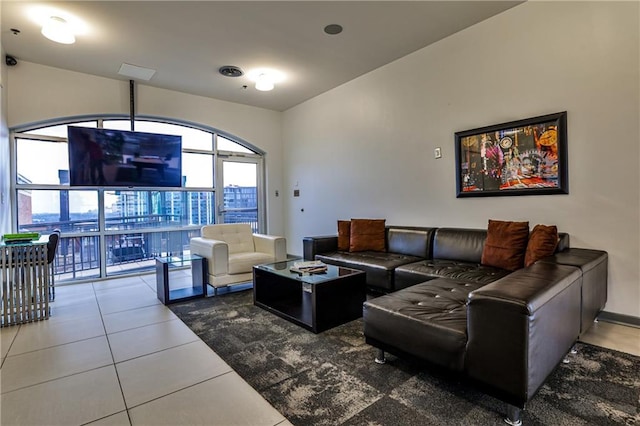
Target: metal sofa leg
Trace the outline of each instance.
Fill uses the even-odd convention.
[[[507,404],[507,416],[504,420],[506,423],[512,426],[522,426],[521,414],[522,410],[519,408],[510,404]]]
[[[385,364],[386,362],[385,354],[384,350],[380,349],[379,349],[377,354],[375,358],[375,362],[379,364]]]

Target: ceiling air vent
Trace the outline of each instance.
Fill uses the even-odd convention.
[[[221,75],[228,77],[239,77],[243,75],[244,74],[242,70],[238,67],[234,66],[221,66],[218,71]]]

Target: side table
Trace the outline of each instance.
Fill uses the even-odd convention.
[[[206,260],[197,254],[166,257],[156,257],[157,298],[165,305],[179,301],[203,297],[207,296],[207,277]],[[172,288],[170,277],[172,270],[186,266],[191,266],[191,286]]]

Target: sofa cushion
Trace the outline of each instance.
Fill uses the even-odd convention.
[[[462,371],[467,338],[467,315],[466,302],[469,292],[478,289],[482,285],[441,278],[414,286],[365,302],[363,310],[365,336],[419,358],[458,371]]]
[[[255,265],[274,262],[274,256],[267,253],[257,252],[246,252],[242,253],[229,253],[228,274],[239,274],[252,272],[254,264]]]
[[[489,220],[486,242],[483,250],[481,264],[513,271],[524,267],[524,259],[529,233],[528,222],[513,222]]]
[[[355,253],[345,252],[337,252],[318,254],[314,258],[325,263],[364,271],[366,274],[367,285],[390,291],[394,290],[394,271],[397,266],[418,261],[419,257],[393,253],[368,251]]]
[[[337,241],[339,251],[349,251],[350,247],[350,243],[351,223],[350,221],[342,220],[338,220],[337,224],[338,226],[338,243]]]
[[[553,255],[559,242],[557,227],[555,226],[536,225],[533,229],[529,237],[526,249],[524,265],[529,266],[538,260],[547,256]]]
[[[487,230],[483,229],[447,228],[438,228],[435,233],[432,258],[436,259],[451,260],[475,263],[480,263],[487,236]]]
[[[368,251],[372,251],[385,252],[385,219],[352,219],[351,222],[350,244],[349,251],[353,252]]]
[[[387,234],[387,238],[388,252],[416,256],[422,258],[427,258],[431,257],[433,235],[436,229],[432,228],[404,227],[388,227]]]
[[[511,272],[503,269],[476,263],[437,259],[425,260],[399,266],[396,270],[395,275],[396,289],[405,288],[422,282],[439,278],[448,278],[482,285],[490,283],[509,274]]]

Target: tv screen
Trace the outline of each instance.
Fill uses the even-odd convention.
[[[70,186],[114,186],[178,187],[182,187],[181,154],[181,136],[117,130],[75,127],[68,126],[69,167]]]

